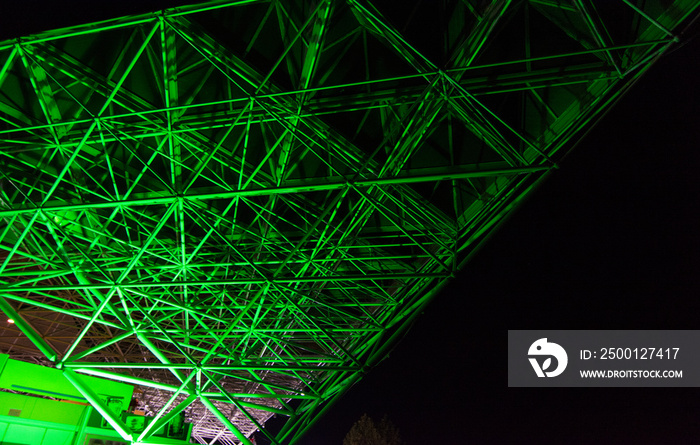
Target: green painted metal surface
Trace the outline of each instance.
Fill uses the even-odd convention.
[[[88,402],[75,387],[65,378],[60,370],[16,360],[8,359],[8,355],[0,353],[0,364],[5,360],[4,366],[0,366],[0,388],[64,400],[70,400],[84,403]],[[133,392],[133,386],[105,379],[86,376],[83,377],[86,382],[99,397],[105,400],[119,401],[122,409],[126,409],[131,401]]]
[[[0,392],[0,443],[11,445],[74,445],[83,443],[81,429],[90,413],[90,407],[86,404],[80,404],[15,393]]]
[[[29,396],[14,393],[0,392],[0,415],[7,416],[11,415],[10,410],[15,410],[16,417],[47,422],[52,422],[70,425],[77,425],[86,410],[86,405],[73,404],[64,402]]]
[[[545,176],[585,131],[671,46],[698,5],[695,1],[598,3],[587,1],[444,1],[403,8],[365,1],[218,1],[54,31],[0,43],[0,302],[5,314],[20,321],[4,331],[16,357],[57,367],[99,411],[104,409],[80,380],[85,373],[140,386],[155,417],[164,417],[171,407],[195,420],[194,439],[245,444],[257,429],[272,443],[295,443],[331,404],[380,360],[420,312],[503,219]],[[264,422],[274,414],[289,419],[281,431],[265,431]],[[109,420],[124,438],[139,438],[115,417]]]
[[[51,399],[17,393],[0,392],[0,444],[56,445],[63,444],[79,445],[102,444],[112,442],[123,443],[124,438],[118,433],[109,429],[110,425],[104,422],[102,416],[90,408],[90,404],[71,401]],[[172,422],[173,417],[177,416],[177,411],[172,411],[153,427],[154,435],[142,443],[168,445],[187,444],[192,425]],[[154,420],[149,417],[122,413],[122,405],[117,404],[119,418],[135,433],[143,431],[143,426]],[[101,379],[89,378],[87,380],[96,381]],[[22,383],[30,384],[32,380],[28,380]]]

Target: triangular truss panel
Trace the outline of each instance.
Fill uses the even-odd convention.
[[[558,0],[504,1],[375,2],[365,0],[267,1],[218,1],[43,33],[0,43],[0,306],[17,324],[1,329],[0,347],[15,358],[56,367],[70,376],[84,374],[117,380],[140,387],[141,409],[156,416],[176,409],[194,423],[193,438],[201,443],[251,443],[254,433],[274,444],[295,443],[326,408],[382,358],[413,320],[512,208],[549,172],[568,149],[637,78],[677,41],[696,8],[696,2]],[[112,419],[124,439],[143,441],[149,438]],[[267,431],[264,423],[273,415],[287,419],[281,430]]]

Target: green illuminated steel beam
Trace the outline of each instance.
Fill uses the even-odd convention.
[[[123,423],[118,415],[112,412],[108,406],[104,402],[88,385],[83,382],[79,375],[69,369],[64,369],[63,374],[67,380],[71,382],[75,387],[105,419],[119,434],[124,440],[131,441],[133,438],[133,434],[129,428]]]
[[[441,174],[399,177],[390,177],[373,179],[312,184],[236,191],[223,191],[216,193],[206,193],[186,195],[181,198],[193,201],[201,201],[272,195],[307,193],[325,191],[341,190],[350,186],[361,188],[377,186],[411,184],[426,182],[436,182],[444,180],[476,178],[484,177],[522,174],[546,170],[547,166],[530,166],[479,171],[463,171],[445,172]],[[74,204],[46,205],[40,211],[35,208],[4,210],[0,210],[0,217],[5,217],[17,214],[35,214],[41,212],[57,212],[84,209],[100,209],[105,208],[173,204],[179,199],[177,195],[121,201],[107,202],[78,202]],[[160,222],[166,223],[165,216]]]
[[[49,360],[53,362],[56,360],[57,355],[53,348],[39,335],[37,334],[35,330],[4,298],[0,297],[0,308],[19,328],[44,355]]]
[[[251,441],[241,433],[239,429],[225,416],[221,412],[207,397],[200,396],[200,400],[206,407],[210,411],[216,416],[223,425],[227,428],[239,439],[240,443],[247,445],[252,445]]]

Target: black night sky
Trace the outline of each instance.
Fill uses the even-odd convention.
[[[700,394],[696,388],[507,388],[507,329],[698,329],[700,314],[700,179],[700,119],[698,85],[700,77],[700,40],[691,40],[655,65],[562,162],[559,169],[530,197],[425,313],[389,357],[358,384],[301,440],[301,445],[341,444],[345,433],[364,412],[378,419],[386,414],[397,425],[408,445],[429,444],[697,444],[700,440]],[[98,2],[61,1],[47,7],[45,2],[28,0],[3,3],[0,18],[0,38],[14,37],[48,29],[188,3],[180,1]],[[700,28],[696,25],[685,38],[697,35]]]

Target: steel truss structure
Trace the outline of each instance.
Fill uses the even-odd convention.
[[[2,328],[1,349],[16,358],[58,367],[127,441],[149,443],[150,432],[134,433],[81,383],[81,373],[135,384],[142,392],[141,408],[155,416],[154,425],[184,410],[195,425],[193,437],[200,443],[250,443],[253,433],[273,444],[295,443],[337,398],[379,362],[420,312],[518,202],[540,182],[581,135],[655,61],[672,46],[698,5],[693,1],[494,0],[442,0],[397,6],[361,0],[212,1],[50,32],[0,43],[0,308],[16,323]],[[288,419],[280,431],[267,431],[263,425],[274,414]]]

